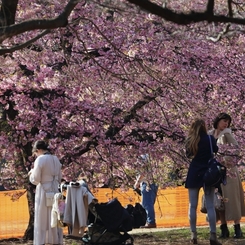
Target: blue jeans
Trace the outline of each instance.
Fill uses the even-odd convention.
[[[146,210],[147,218],[146,222],[149,224],[156,224],[155,218],[155,214],[154,205],[156,199],[158,188],[158,186],[154,184],[150,184],[150,190],[146,190],[147,186],[148,187],[146,183],[143,182],[141,185],[142,201],[142,205],[145,210]]]
[[[208,219],[210,230],[210,232],[216,233],[216,214],[214,204],[214,196],[215,188],[213,187],[206,187],[204,190]],[[196,232],[197,212],[196,212],[198,204],[199,194],[200,188],[190,188],[188,189],[189,197],[189,217],[190,227],[192,232]]]

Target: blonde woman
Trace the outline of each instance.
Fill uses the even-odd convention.
[[[204,187],[203,178],[204,174],[208,168],[208,162],[211,157],[210,143],[212,144],[213,152],[215,153],[219,150],[215,140],[213,136],[207,134],[207,131],[205,121],[202,119],[196,119],[192,124],[190,128],[189,133],[186,140],[186,153],[187,157],[191,158],[187,176],[185,186],[188,190],[189,198],[189,218],[191,233],[191,244],[197,244],[197,232],[196,228],[197,214],[197,210],[199,195],[200,188]],[[214,204],[214,197],[215,187],[205,187],[204,190],[208,219],[210,231],[210,245],[223,245],[217,240],[216,231],[216,214]]]

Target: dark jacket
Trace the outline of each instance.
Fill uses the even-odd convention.
[[[192,159],[189,167],[185,185],[186,188],[199,188],[203,186],[203,178],[204,174],[208,168],[208,162],[212,155],[211,154],[211,150],[210,146],[209,137],[206,133],[202,132],[201,132],[200,136],[200,140],[198,144],[198,151],[195,157]],[[213,150],[213,152],[216,153],[218,152],[218,146],[217,146],[215,138],[211,135],[210,134]],[[190,156],[188,149],[186,149],[187,156]]]

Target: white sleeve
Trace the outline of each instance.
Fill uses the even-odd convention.
[[[35,160],[34,164],[34,168],[33,168],[29,177],[30,182],[35,185],[38,185],[40,183],[41,179],[41,172],[40,163],[40,159],[39,157]]]

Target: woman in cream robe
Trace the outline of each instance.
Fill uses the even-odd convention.
[[[33,152],[37,157],[34,163],[34,167],[29,173],[29,179],[32,184],[36,185],[35,202],[34,233],[34,238],[33,245],[54,244],[63,244],[63,230],[57,227],[51,228],[51,215],[52,207],[46,207],[46,199],[45,192],[51,190],[51,188],[54,192],[58,192],[58,186],[61,181],[61,164],[57,157],[53,155],[52,156],[48,150],[48,147],[44,141],[36,141],[33,148]]]
[[[234,137],[229,127],[231,122],[231,118],[228,114],[224,113],[220,113],[215,119],[213,125],[214,129],[208,132],[216,138],[219,148],[220,158],[220,162],[227,167],[227,184],[225,185],[221,184],[222,196],[226,199],[225,204],[225,212],[219,212],[218,215],[221,222],[221,238],[225,238],[229,237],[229,231],[227,227],[227,221],[234,221],[234,225],[235,233],[234,238],[242,238],[242,233],[240,227],[240,223],[241,217],[245,215],[244,193],[239,173],[237,166],[239,152],[239,148],[238,143]],[[227,156],[230,154],[235,154],[232,156]]]

